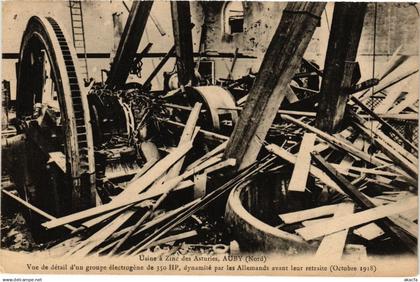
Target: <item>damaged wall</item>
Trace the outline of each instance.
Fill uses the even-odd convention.
[[[286,2],[237,2],[242,4],[244,14],[243,29],[242,33],[227,34],[223,32],[223,12],[228,2],[190,2],[191,6],[192,21],[194,25],[192,31],[194,52],[198,52],[202,26],[204,22],[207,30],[204,40],[205,50],[213,55],[207,59],[215,62],[214,70],[216,78],[227,78],[233,59],[222,55],[228,53],[232,55],[237,47],[239,52],[250,57],[238,59],[232,73],[232,78],[238,78],[249,73],[250,69],[254,72],[258,71],[262,59],[281,17]],[[419,17],[414,6],[406,3],[378,3],[377,20],[377,31],[376,62],[378,66],[389,58],[400,44],[404,45],[401,50],[401,54],[412,55],[418,55],[418,49]],[[69,7],[66,1],[58,2],[31,2],[30,6],[22,2],[3,2],[2,49],[3,53],[15,54],[15,58],[3,59],[3,79],[11,80],[13,96],[16,76],[14,67],[24,28],[30,16],[35,15],[49,15],[59,20],[66,31],[71,31]],[[107,53],[111,52],[113,44],[112,14],[116,12],[123,13],[124,19],[128,13],[120,1],[89,1],[83,3],[83,9],[85,24],[87,52],[92,53]],[[167,52],[173,43],[172,26],[170,15],[169,2],[156,2],[151,11],[165,31],[166,35],[161,35],[150,19],[147,24],[145,33],[139,47],[139,52],[150,42],[154,43],[150,53],[158,55],[143,60],[142,78],[131,76],[129,80],[142,82],[159,62],[162,54]],[[305,55],[307,59],[313,60],[322,67],[328,41],[328,32],[332,19],[333,3],[328,3],[326,10],[322,16],[320,27],[317,28]],[[373,40],[374,4],[369,4],[359,50],[359,59],[366,76],[370,75],[372,67]],[[97,80],[101,79],[101,69],[109,68],[109,59],[88,59],[89,73]],[[171,59],[155,79],[153,85],[155,89],[162,89],[162,71],[172,71],[175,60]]]

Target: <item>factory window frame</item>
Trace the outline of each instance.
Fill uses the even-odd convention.
[[[223,31],[225,34],[229,34],[242,33],[244,30],[244,12],[243,3],[240,1],[229,1],[231,2],[226,2],[223,8],[222,13],[222,21]]]

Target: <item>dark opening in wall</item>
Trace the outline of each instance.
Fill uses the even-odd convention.
[[[241,1],[234,1],[230,2],[227,2],[224,7],[223,14],[223,23],[224,33],[228,34],[241,33],[244,31],[244,10],[243,5]]]

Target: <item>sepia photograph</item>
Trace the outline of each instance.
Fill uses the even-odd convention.
[[[405,281],[417,281],[418,269],[418,145],[420,4],[416,2],[319,2],[223,1],[13,0],[1,2],[1,193],[0,272],[14,278],[5,281],[22,282],[17,275],[30,274],[29,282],[40,282],[42,274],[206,275],[376,277],[406,277]]]

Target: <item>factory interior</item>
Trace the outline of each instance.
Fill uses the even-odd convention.
[[[132,257],[147,253],[156,255],[274,253],[287,257],[305,255],[340,260],[388,256],[417,256],[418,215],[419,3],[343,2],[174,1],[35,1],[28,5],[21,1],[2,2],[1,249],[21,253],[45,253],[51,257],[74,256]]]

